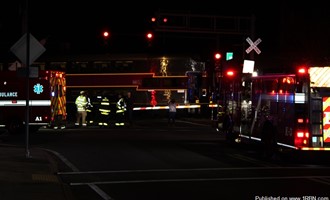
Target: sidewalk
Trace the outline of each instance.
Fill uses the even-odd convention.
[[[30,156],[26,157],[26,148],[24,147],[10,146],[0,143],[0,200],[70,200],[74,199],[68,185],[62,183],[56,175],[57,169],[57,165],[53,157],[46,150],[35,148],[29,148]]]

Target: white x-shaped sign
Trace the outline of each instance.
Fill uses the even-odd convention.
[[[262,41],[259,37],[254,43],[249,37],[245,40],[250,44],[250,47],[246,49],[246,53],[249,53],[253,50],[255,50],[256,53],[259,54],[261,53],[261,50],[256,46]]]

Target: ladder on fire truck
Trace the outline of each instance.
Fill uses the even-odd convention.
[[[312,142],[312,145],[318,147],[323,147],[323,109],[322,105],[323,105],[322,97],[318,96],[312,94],[311,98],[310,99],[310,107],[311,133],[311,137],[313,141],[313,138],[317,138],[317,140]]]

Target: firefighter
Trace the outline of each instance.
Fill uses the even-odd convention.
[[[99,112],[99,117],[100,115],[98,125],[102,127],[105,127],[109,126],[109,122],[110,120],[109,118],[111,110],[110,107],[110,102],[108,98],[107,97],[103,97],[100,103],[99,110],[98,108]]]
[[[90,97],[89,98],[86,94],[87,101],[86,110],[87,111],[87,115],[86,120],[89,125],[92,125],[94,123],[92,114],[94,114],[93,110],[93,106],[91,102]]]
[[[132,95],[132,93],[131,92],[127,92],[127,95],[125,100],[126,104],[127,120],[129,124],[129,126],[133,126],[133,117],[134,101]]]
[[[124,97],[120,94],[118,95],[118,99],[116,103],[116,119],[115,126],[117,127],[121,127],[125,125],[125,117],[126,105]]]
[[[86,96],[86,92],[85,91],[81,91],[79,96],[76,98],[75,102],[77,109],[77,119],[75,125],[78,126],[80,125],[80,121],[83,127],[86,127],[87,125],[86,121],[87,113],[86,109],[88,101]]]

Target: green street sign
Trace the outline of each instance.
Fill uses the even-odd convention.
[[[227,52],[226,55],[226,60],[232,60],[233,58],[233,52]]]

